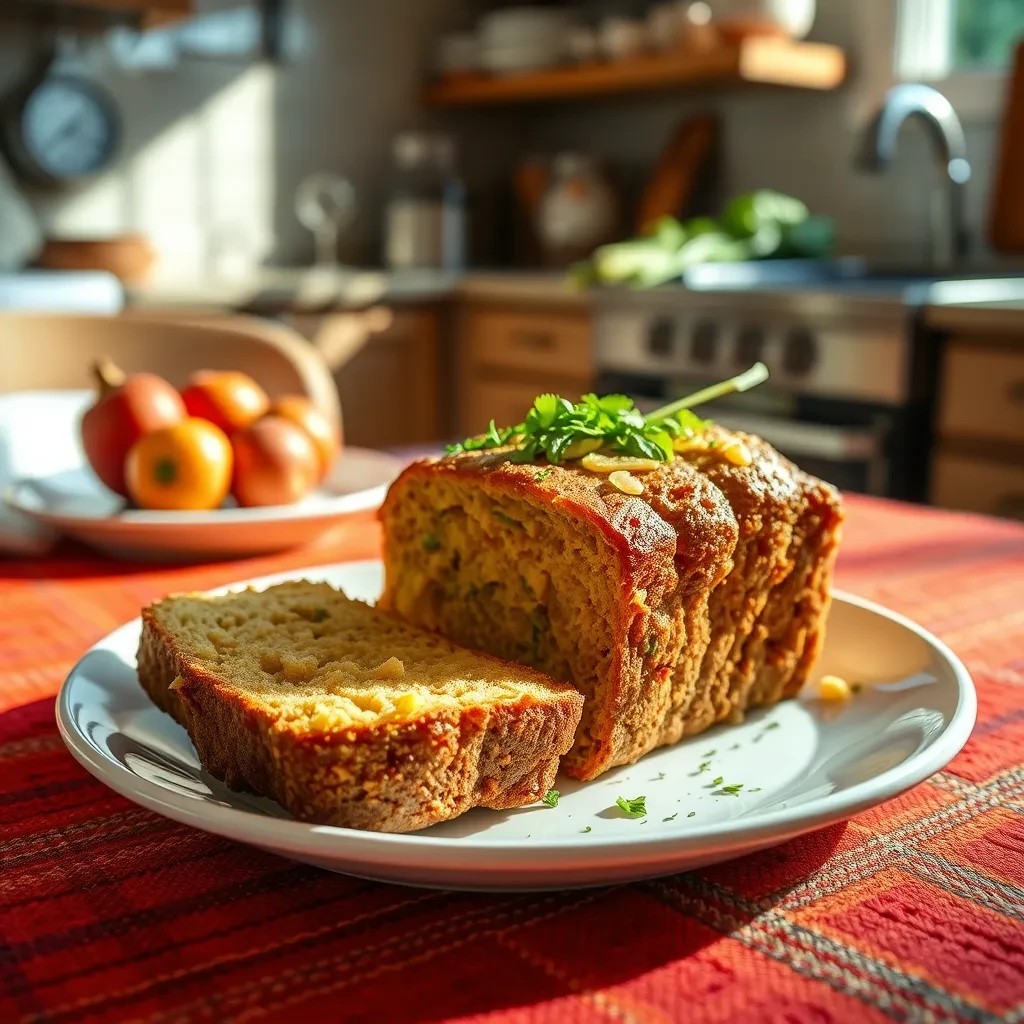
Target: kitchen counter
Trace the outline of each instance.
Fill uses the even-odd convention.
[[[376,304],[412,304],[460,298],[587,307],[590,297],[567,286],[564,276],[558,272],[474,271],[459,274],[425,271],[395,273],[351,268],[328,270],[317,268],[268,268],[240,278],[183,280],[179,278],[154,280],[127,288],[127,305],[137,310],[226,310],[265,313],[326,311],[364,308]]]

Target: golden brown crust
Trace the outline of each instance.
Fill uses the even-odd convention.
[[[208,666],[188,655],[150,607],[144,611],[138,659],[139,682],[156,704],[186,726],[203,766],[228,785],[273,798],[297,818],[322,824],[389,832],[410,832],[453,817],[475,806],[511,808],[538,800],[553,783],[561,755],[570,749],[583,701],[571,687],[549,683],[550,697],[544,700],[524,694],[518,701],[421,714],[412,718],[321,732],[296,732],[264,703],[227,682]]]
[[[589,779],[614,766],[631,763],[655,746],[669,708],[683,699],[676,690],[693,687],[707,637],[707,595],[731,568],[731,554],[737,538],[737,523],[721,490],[685,462],[677,459],[643,474],[644,494],[630,497],[617,491],[606,477],[573,466],[524,465],[511,462],[506,451],[495,451],[460,455],[414,463],[393,483],[380,514],[385,526],[386,589],[381,603],[388,608],[401,604],[403,544],[396,523],[403,505],[417,486],[429,487],[454,481],[497,499],[505,498],[534,504],[550,514],[569,517],[577,531],[592,531],[604,544],[617,593],[612,620],[600,625],[612,655],[607,675],[599,681],[601,697],[586,704],[580,737],[562,765],[574,778]],[[690,679],[671,671],[682,656],[691,667]],[[444,625],[459,641],[460,616],[451,616]]]

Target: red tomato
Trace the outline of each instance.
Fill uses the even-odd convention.
[[[315,487],[319,479],[320,459],[313,441],[302,428],[281,416],[268,415],[232,436],[235,464],[232,493],[241,506],[258,506],[291,504],[301,499]]]
[[[141,372],[126,375],[111,363],[102,360],[93,367],[99,383],[98,399],[83,415],[80,431],[84,452],[92,468],[104,485],[122,496],[128,496],[125,474],[125,461],[130,449],[146,433],[182,422],[187,414],[183,400],[169,382],[154,374]]]
[[[182,396],[189,415],[208,420],[229,435],[248,426],[267,412],[269,400],[263,389],[247,374],[236,371],[203,370],[192,374]]]
[[[330,421],[307,397],[299,395],[285,395],[273,401],[269,410],[270,414],[277,415],[293,422],[304,430],[311,438],[318,452],[320,464],[319,482],[329,473],[341,449],[341,439],[340,432]]]

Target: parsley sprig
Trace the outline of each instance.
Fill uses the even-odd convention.
[[[621,797],[616,798],[616,805],[629,817],[634,818],[642,817],[646,815],[646,809],[645,796],[640,796],[633,799]]]
[[[746,391],[767,379],[768,372],[764,364],[758,363],[745,373],[675,401],[644,416],[627,396],[614,394],[601,397],[587,393],[577,404],[555,394],[542,394],[534,402],[521,423],[499,428],[492,419],[485,434],[448,446],[448,454],[514,446],[509,458],[514,462],[529,463],[542,456],[554,465],[602,448],[616,454],[662,461],[669,461],[674,455],[673,442],[678,438],[688,439],[704,432],[710,424],[691,411],[693,407],[730,393]]]

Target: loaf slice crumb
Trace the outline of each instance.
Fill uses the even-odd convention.
[[[180,594],[145,608],[138,660],[140,683],[156,704],[186,726],[204,767],[229,785],[272,797],[296,817],[315,822],[382,831],[411,831],[458,815],[473,806],[516,807],[540,798],[553,782],[560,757],[570,748],[584,702],[577,691],[536,671],[467,650],[356,600],[325,584],[302,581],[215,597]]]

